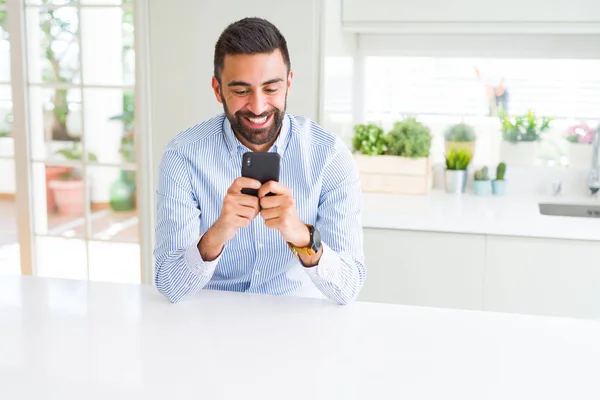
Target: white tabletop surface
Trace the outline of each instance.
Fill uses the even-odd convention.
[[[480,197],[469,193],[458,195],[450,194],[437,190],[428,195],[402,195],[367,193],[363,194],[363,228],[376,228],[459,233],[476,234],[520,236],[546,238],[586,240],[600,241],[600,221],[595,218],[582,218],[540,215],[539,202],[600,205],[600,199],[570,197],[518,196],[513,195]]]
[[[20,277],[0,277],[0,399],[282,399],[545,399],[600,399],[600,322],[366,303],[339,306],[324,300],[278,297],[206,291],[178,304],[170,304],[151,287]]]

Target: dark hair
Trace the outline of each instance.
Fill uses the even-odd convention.
[[[216,43],[214,55],[214,75],[220,83],[220,75],[224,65],[224,59],[226,55],[250,54],[271,53],[277,49],[279,49],[289,72],[291,68],[291,64],[288,50],[286,40],[277,28],[271,23],[264,19],[254,17],[250,17],[235,22],[229,25],[222,33]]]

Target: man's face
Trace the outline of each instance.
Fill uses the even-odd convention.
[[[279,131],[286,108],[287,93],[291,85],[293,73],[287,73],[287,68],[279,49],[270,54],[236,55],[225,55],[220,84],[214,76],[212,85],[218,101],[222,103],[227,117],[235,133],[249,144],[262,145],[273,142]]]

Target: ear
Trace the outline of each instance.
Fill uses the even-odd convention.
[[[289,75],[288,73],[287,86],[288,91],[292,90],[291,89],[293,77],[294,76],[293,71],[290,70]]]
[[[222,103],[222,97],[221,88],[219,83],[217,79],[213,75],[212,80],[212,87],[216,98],[219,103]]]

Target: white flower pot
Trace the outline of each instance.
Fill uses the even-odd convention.
[[[568,143],[568,154],[569,164],[571,168],[578,169],[589,170],[591,167],[593,150],[593,146],[591,144],[579,143]]]
[[[509,165],[520,166],[529,166],[534,165],[537,156],[538,142],[524,142],[512,143],[502,140],[500,146],[500,161]]]

